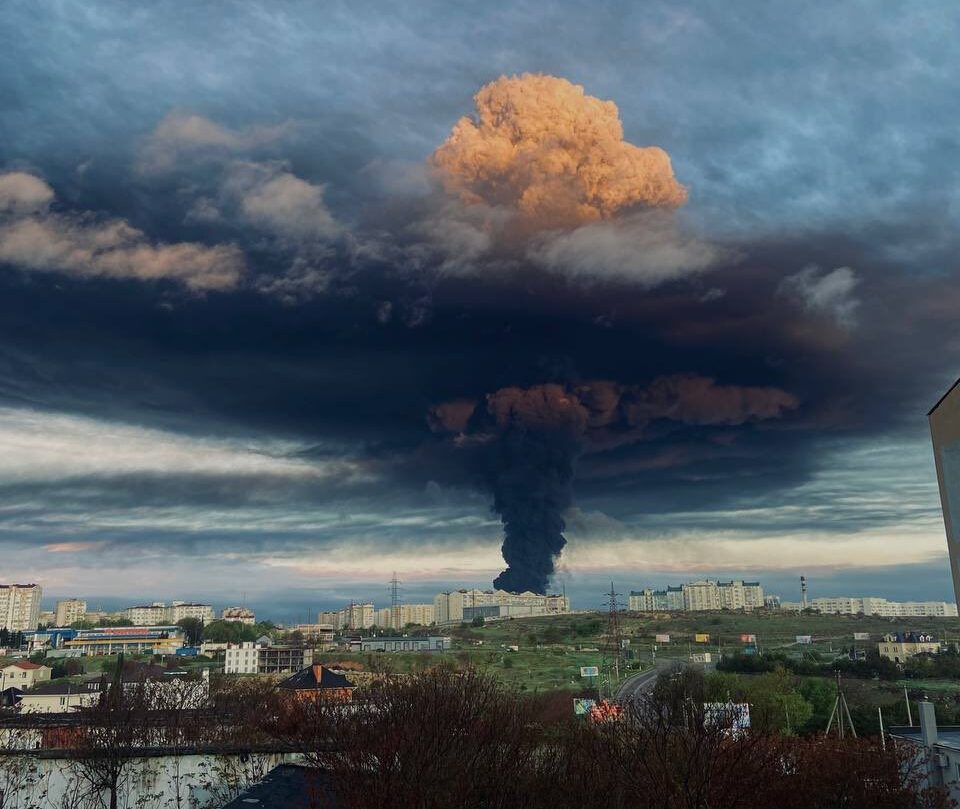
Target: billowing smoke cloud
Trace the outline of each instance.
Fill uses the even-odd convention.
[[[493,582],[496,587],[513,591],[545,592],[566,542],[564,513],[573,504],[573,483],[576,459],[582,452],[595,452],[644,439],[645,431],[658,420],[696,427],[728,427],[781,417],[800,406],[796,396],[776,387],[749,387],[717,384],[713,379],[695,375],[675,375],[658,378],[648,386],[626,385],[604,379],[568,385],[546,384],[526,388],[506,387],[488,395],[483,403],[462,399],[438,404],[428,413],[428,423],[435,432],[454,434],[453,445],[479,459],[481,475],[493,498],[493,506],[504,526],[503,556],[508,568]]]
[[[475,97],[477,120],[465,116],[458,121],[448,139],[432,155],[431,162],[445,188],[467,202],[514,208],[530,226],[548,229],[564,228],[604,219],[634,207],[676,208],[686,202],[686,189],[675,180],[668,154],[658,147],[638,147],[624,141],[617,105],[585,94],[583,87],[553,76],[526,74],[520,76],[502,77],[482,87]]]
[[[50,209],[55,195],[49,185],[39,178],[20,172],[0,174],[0,263],[8,263],[22,270],[57,272],[84,277],[133,278],[142,280],[173,279],[196,291],[228,289],[236,286],[244,270],[244,260],[241,251],[233,245],[210,246],[194,243],[153,244],[143,232],[121,219],[100,219],[86,213],[62,213]]]

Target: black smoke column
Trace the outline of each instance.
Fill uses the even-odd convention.
[[[573,437],[561,431],[535,431],[517,425],[501,435],[495,451],[497,462],[491,476],[491,486],[494,496],[493,508],[500,514],[504,529],[502,552],[508,568],[495,579],[494,586],[499,589],[516,592],[528,591],[545,593],[555,567],[555,562],[565,545],[563,512],[572,504],[573,463],[577,450],[577,444]]]

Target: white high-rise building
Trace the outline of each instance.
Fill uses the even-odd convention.
[[[166,605],[162,602],[155,602],[150,605],[143,605],[128,607],[122,611],[123,617],[129,620],[134,626],[154,626],[166,624]]]
[[[39,622],[42,589],[40,585],[34,584],[21,585],[17,584],[0,585],[0,628],[5,628],[11,631],[25,631],[36,630]]]
[[[633,611],[703,611],[727,609],[732,610],[751,610],[765,607],[765,596],[761,585],[757,582],[732,581],[726,582],[719,582],[707,580],[698,580],[678,586],[669,586],[664,590],[654,590],[649,588],[639,591],[631,591],[629,598],[629,609]]]
[[[566,596],[558,594],[540,594],[529,592],[515,593],[499,590],[479,590],[475,589],[439,593],[434,599],[434,620],[437,624],[448,623],[458,623],[478,616],[494,618],[499,617],[529,617],[564,613],[569,611],[569,601]]]
[[[60,627],[65,627],[83,619],[87,610],[87,602],[77,599],[59,600],[56,604],[54,619],[55,626]]]
[[[335,630],[348,629],[365,629],[374,626],[376,619],[375,609],[373,603],[353,603],[342,609],[335,611],[322,611],[318,613],[317,623],[332,626]]]
[[[409,624],[428,626],[434,622],[435,608],[433,604],[402,604],[395,607],[388,607],[382,608],[377,611],[376,625],[380,627],[400,630]]]
[[[876,597],[822,597],[809,600],[807,607],[822,614],[843,615],[857,615],[889,617],[957,617],[958,613],[956,604],[940,601],[916,602],[898,602]],[[791,611],[801,611],[803,605],[799,602],[781,602],[780,609]]]
[[[211,605],[207,604],[177,601],[173,601],[170,607],[166,609],[165,618],[166,622],[170,624],[175,624],[179,621],[185,618],[194,618],[200,620],[205,624],[210,622],[215,619],[214,611]]]

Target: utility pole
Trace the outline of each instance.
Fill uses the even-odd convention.
[[[616,680],[619,684],[620,674],[619,676],[620,663],[623,651],[622,632],[620,621],[620,605],[618,601],[619,594],[615,590],[612,580],[610,590],[607,594],[608,620],[607,635],[607,650],[611,658],[607,664],[613,666]],[[610,692],[613,697],[613,687],[611,682]]]
[[[909,699],[908,694],[907,686],[904,686],[904,696],[907,710],[908,718],[908,723],[910,727],[913,727],[912,715],[910,703]]]
[[[846,699],[840,683],[840,672],[836,671],[836,684],[837,694],[824,736],[829,736],[835,716],[837,720],[837,737],[842,740],[845,736],[845,725],[848,729],[853,738],[857,738],[856,732]]]

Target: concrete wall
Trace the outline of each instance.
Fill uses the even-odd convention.
[[[244,761],[238,755],[192,755],[145,758],[132,761],[119,792],[118,806],[141,809],[217,809],[236,797],[241,790],[258,781],[277,764],[299,760],[297,754],[250,754]],[[102,802],[80,775],[76,764],[67,759],[27,754],[0,754],[0,794],[4,795],[3,809],[33,809],[39,806],[62,807],[66,809],[99,809],[109,801],[105,792]]]

